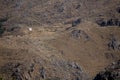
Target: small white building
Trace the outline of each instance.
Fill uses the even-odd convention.
[[[30,27],[27,29],[30,31],[34,30]]]

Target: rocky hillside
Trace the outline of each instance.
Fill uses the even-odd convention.
[[[0,67],[0,80],[107,80],[119,80],[119,77],[113,75],[119,75],[119,67],[120,69],[119,62],[114,62],[120,60],[120,0],[0,0],[0,62],[1,60]],[[109,65],[113,63],[113,66]],[[118,64],[117,69],[115,68]]]
[[[115,62],[114,62],[110,65],[103,71],[98,74],[97,75],[94,79],[95,80],[107,80],[105,79],[110,80],[119,80],[120,78],[120,60]]]

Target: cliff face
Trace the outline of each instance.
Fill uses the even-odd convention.
[[[105,72],[102,74],[98,74],[100,72],[110,64],[115,61],[120,59],[120,4],[120,0],[0,0],[0,62],[1,60],[0,67],[0,79],[11,80],[93,80],[91,79],[97,80],[101,80],[96,74],[101,76],[105,74]]]

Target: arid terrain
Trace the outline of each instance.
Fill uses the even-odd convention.
[[[0,80],[120,80],[120,0],[0,0]]]

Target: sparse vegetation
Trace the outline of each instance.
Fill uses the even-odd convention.
[[[96,23],[101,26],[103,27],[110,26],[120,26],[120,20],[118,19],[107,19],[109,20],[99,19],[101,20],[97,20]]]
[[[72,21],[72,27],[74,27],[80,24],[81,23],[81,19],[77,19],[77,20]]]
[[[0,74],[0,80],[5,80],[3,76],[3,75]]]
[[[0,58],[0,74],[4,73],[5,77],[0,75],[0,79],[11,80],[89,80],[87,79],[93,77],[102,70],[108,65],[119,58],[120,58],[120,7],[119,9],[120,0],[0,0]],[[110,34],[114,34],[115,38],[110,39]],[[4,17],[8,15],[10,17]]]
[[[5,28],[0,27],[0,36],[5,32]]]
[[[6,16],[5,18],[1,18],[0,21],[0,23],[6,22],[8,19]]]
[[[117,10],[118,13],[120,13],[120,7],[118,7]]]
[[[5,32],[5,28],[3,27],[3,23],[7,21],[9,19],[7,18],[1,18],[0,21],[0,36]]]

